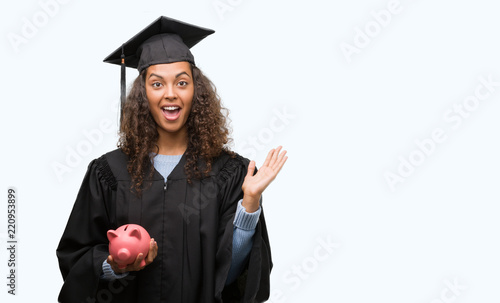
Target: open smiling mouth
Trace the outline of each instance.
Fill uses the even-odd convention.
[[[171,121],[175,120],[180,116],[181,108],[177,106],[165,106],[167,107],[162,107],[162,111],[164,116],[166,119]]]

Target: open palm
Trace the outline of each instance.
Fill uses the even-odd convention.
[[[242,188],[245,196],[254,202],[259,200],[262,193],[275,178],[280,171],[287,159],[286,151],[280,152],[282,148],[280,145],[277,149],[272,149],[268,154],[263,165],[258,170],[254,176],[255,166],[255,161],[251,161],[248,167],[248,171],[243,183]]]

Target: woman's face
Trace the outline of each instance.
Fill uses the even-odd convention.
[[[174,134],[185,130],[185,125],[191,109],[194,92],[194,83],[190,63],[188,62],[173,62],[175,63],[153,65],[148,67],[145,81],[146,93],[149,103],[150,111],[154,119],[158,126],[158,131]]]

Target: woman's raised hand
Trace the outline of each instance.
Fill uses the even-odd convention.
[[[279,147],[270,151],[267,156],[263,165],[258,170],[254,176],[255,166],[255,161],[251,161],[248,167],[247,174],[244,180],[242,187],[244,194],[242,205],[244,206],[247,212],[255,212],[259,207],[259,201],[262,193],[275,178],[280,171],[287,159],[286,151],[281,152],[282,146]]]

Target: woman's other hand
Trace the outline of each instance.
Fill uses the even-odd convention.
[[[263,165],[258,170],[254,176],[255,166],[255,161],[251,161],[248,167],[247,174],[244,180],[242,187],[244,194],[242,205],[248,213],[255,212],[259,207],[259,201],[262,193],[275,178],[280,171],[287,159],[286,151],[281,152],[282,146],[279,147],[270,151],[267,156]]]

